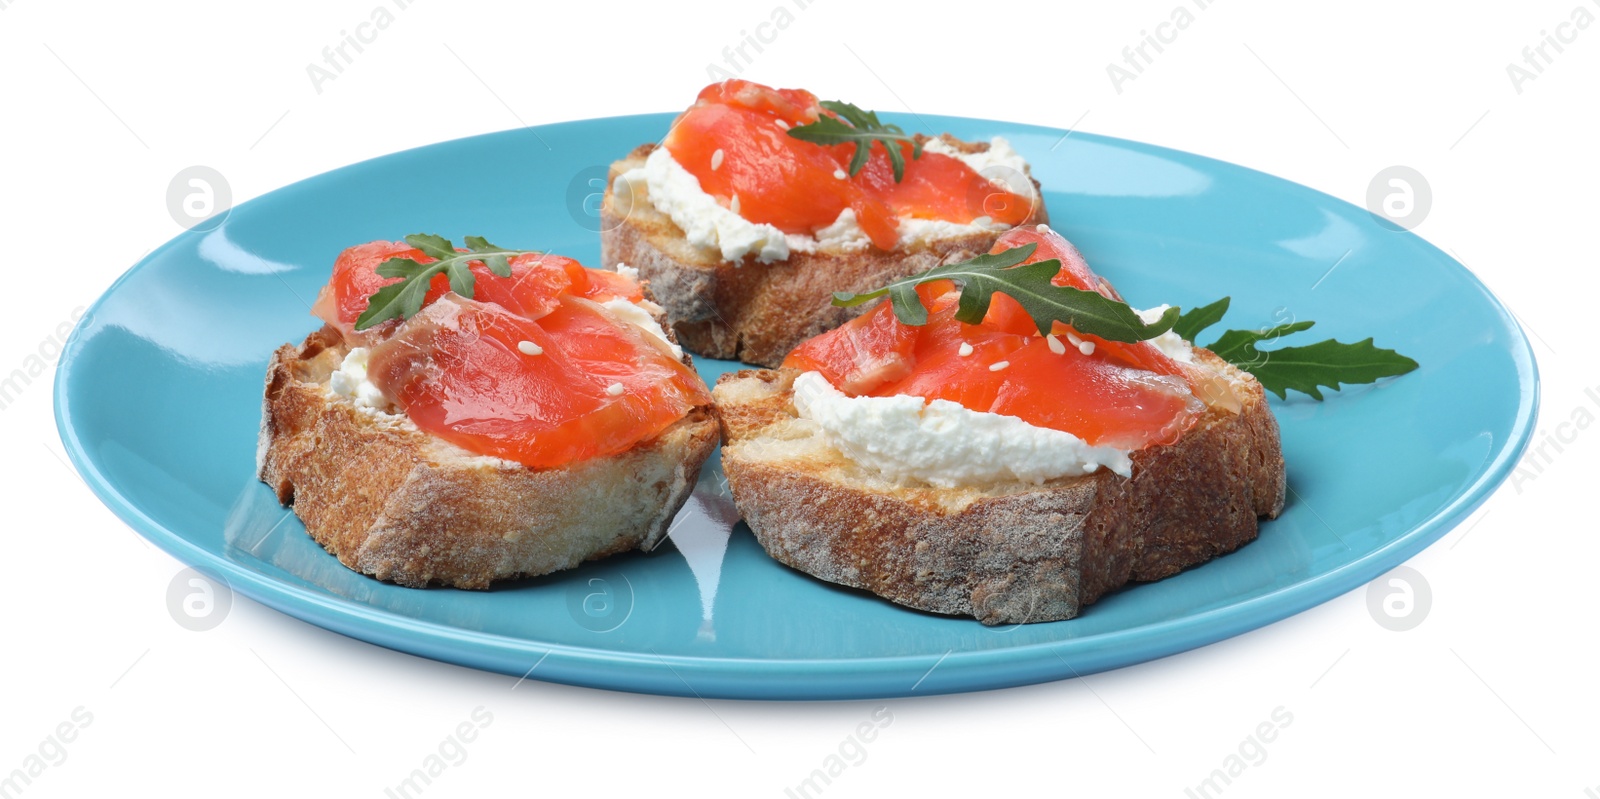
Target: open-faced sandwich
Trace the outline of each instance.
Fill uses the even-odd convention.
[[[1026,162],[1000,137],[981,143],[907,133],[848,103],[821,101],[805,90],[778,90],[739,79],[706,86],[694,104],[679,116],[659,145],[644,144],[612,166],[602,209],[602,267],[633,266],[654,288],[670,323],[688,350],[707,356],[776,367],[799,342],[833,328],[861,312],[829,304],[835,291],[863,291],[944,263],[963,260],[988,251],[1000,233],[1018,225],[1048,221],[1040,192]]]
[[[470,236],[461,251],[442,238],[422,235],[352,247],[341,254],[312,311],[326,323],[297,347],[286,344],[274,353],[267,371],[258,452],[258,475],[296,512],[313,538],[353,570],[408,586],[441,584],[484,589],[494,580],[542,574],[634,548],[650,549],[660,541],[719,439],[710,394],[633,274],[586,269],[571,259],[531,252],[507,251]]]
[[[1257,537],[1258,517],[1275,517],[1283,507],[1286,480],[1277,427],[1257,378],[1171,332],[1179,309],[1133,310],[1060,235],[1041,225],[1001,235],[991,254],[897,282],[865,297],[890,295],[860,317],[798,346],[777,370],[748,370],[723,376],[713,391],[724,425],[723,464],[736,504],[763,547],[778,561],[830,582],[863,588],[912,608],[974,617],[987,624],[1066,619],[1125,582],[1159,579],[1237,548]]]

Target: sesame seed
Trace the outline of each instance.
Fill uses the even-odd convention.
[[[1066,352],[1065,346],[1058,337],[1052,334],[1045,337],[1049,348],[1054,354],[1061,355]]]
[[[622,395],[626,389],[621,382],[614,382],[608,386],[606,390],[607,394],[614,397]]]
[[[843,180],[847,178],[848,174],[844,170],[840,169],[835,169],[833,175],[836,179]]]
[[[974,349],[970,343],[962,342],[958,350],[958,355],[962,357],[970,356],[974,351]]]
[[[784,130],[788,130],[790,127],[789,123],[782,119],[774,120],[776,126]]]
[[[996,372],[1004,369],[1009,366],[1009,361],[999,361],[989,366],[989,371]]]
[[[519,351],[527,355],[534,356],[542,354],[543,350],[539,345],[531,341],[523,340],[518,343],[517,347]]]
[[[732,198],[729,207],[732,212],[736,214],[740,214],[740,203],[738,195],[734,194]]]
[[[1079,352],[1086,356],[1092,355],[1095,350],[1095,344],[1092,342],[1086,341],[1078,345]]]
[[[1068,332],[1067,336],[1068,340],[1074,347],[1080,347],[1083,343],[1083,339],[1073,333]]]
[[[721,149],[716,149],[712,155],[710,161],[710,166],[713,171],[717,170],[721,165],[724,159],[724,151]]]

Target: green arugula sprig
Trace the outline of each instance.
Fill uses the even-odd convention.
[[[1286,399],[1288,390],[1300,391],[1319,401],[1324,399],[1321,389],[1339,390],[1342,384],[1368,384],[1383,378],[1401,375],[1419,368],[1416,361],[1393,350],[1377,348],[1372,337],[1349,344],[1330,339],[1308,345],[1261,350],[1258,344],[1274,342],[1285,336],[1311,328],[1315,323],[1308,320],[1282,324],[1259,330],[1228,330],[1207,347],[1215,354],[1255,376],[1262,385],[1282,399]],[[1172,329],[1192,342],[1198,334],[1220,321],[1228,308],[1231,298],[1225,297],[1219,301],[1192,310],[1182,315]]]
[[[915,287],[933,280],[952,279],[961,287],[955,319],[972,325],[982,322],[996,292],[1008,295],[1024,307],[1042,335],[1049,334],[1054,322],[1061,321],[1081,333],[1120,343],[1152,339],[1170,330],[1189,342],[1224,318],[1232,299],[1228,297],[1186,312],[1169,307],[1155,323],[1146,323],[1128,304],[1091,292],[1051,283],[1062,264],[1055,259],[1023,264],[1038,246],[1031,244],[943,266],[893,281],[882,288],[859,294],[835,292],[833,306],[852,307],[887,295],[898,321],[911,326],[925,325],[929,315]],[[1228,330],[1208,346],[1216,355],[1255,376],[1265,388],[1284,400],[1291,389],[1321,401],[1323,388],[1338,390],[1344,385],[1372,383],[1380,379],[1405,374],[1418,368],[1418,362],[1393,350],[1375,347],[1372,338],[1349,344],[1330,339],[1313,344],[1264,350],[1258,346],[1313,327],[1314,321],[1294,321],[1259,330]]]
[[[801,140],[824,145],[847,143],[853,144],[855,149],[847,171],[850,176],[856,176],[868,161],[873,142],[880,142],[888,154],[896,183],[904,179],[905,161],[898,143],[904,142],[912,144],[912,159],[919,159],[922,153],[922,143],[896,125],[882,123],[875,112],[864,110],[852,104],[840,101],[821,101],[819,105],[839,116],[822,115],[816,122],[788,129],[788,135]]]
[[[451,289],[463,297],[473,298],[476,277],[470,270],[471,262],[482,261],[495,276],[511,277],[510,258],[539,252],[509,250],[491,244],[480,236],[466,236],[464,241],[466,252],[457,252],[451,241],[441,236],[429,234],[413,234],[405,237],[406,242],[436,261],[425,265],[412,258],[390,258],[376,268],[378,276],[404,279],[384,286],[372,295],[367,308],[356,320],[355,330],[364,330],[391,319],[407,319],[420,311],[434,276],[442,273],[447,276]]]
[[[1200,306],[1182,314],[1172,329],[1176,333],[1185,340],[1193,342],[1196,336],[1202,331],[1220,321],[1228,309],[1231,297],[1224,298],[1205,306]]]
[[[913,327],[926,324],[928,313],[914,288],[931,280],[952,279],[962,286],[955,319],[974,325],[982,321],[996,292],[1006,294],[1023,306],[1044,336],[1050,333],[1053,322],[1060,321],[1083,333],[1118,342],[1136,342],[1153,338],[1173,328],[1180,318],[1180,308],[1169,308],[1155,323],[1147,323],[1127,304],[1090,291],[1052,284],[1051,280],[1062,267],[1060,260],[1052,259],[1023,264],[1038,246],[1032,243],[993,254],[985,254],[964,262],[949,264],[894,281],[883,287],[863,294],[835,292],[832,305],[848,308],[887,295],[898,320]]]

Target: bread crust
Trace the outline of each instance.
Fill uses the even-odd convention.
[[[328,390],[326,383],[349,349],[337,329],[328,326],[309,335],[299,347],[284,345],[273,354],[266,374],[257,473],[301,519],[311,537],[352,570],[411,588],[437,584],[482,590],[495,581],[544,574],[633,549],[651,550],[665,537],[669,523],[691,493],[701,467],[718,444],[719,432],[713,406],[700,406],[658,436],[626,452],[550,469],[534,469],[498,458],[477,455],[418,429],[402,415],[374,415]]]
[[[1285,477],[1278,427],[1258,382],[1199,347],[1197,358],[1228,373],[1244,405],[1238,413],[1213,408],[1177,442],[1134,452],[1131,479],[1103,470],[1091,475],[1061,478],[1039,485],[1012,483],[972,490],[886,484],[833,448],[814,425],[796,418],[792,400],[793,370],[748,370],[724,375],[714,390],[724,429],[723,466],[736,504],[761,545],[777,560],[828,582],[865,589],[903,605],[937,613],[972,616],[987,625],[1070,619],[1108,592],[1130,582],[1157,580],[1234,550],[1258,536],[1258,516],[1276,517],[1284,507]]]
[[[953,236],[907,250],[885,251],[873,247],[847,252],[791,252],[786,260],[763,264],[752,253],[738,263],[721,260],[720,253],[691,246],[680,228],[648,202],[648,192],[640,186],[627,203],[619,203],[613,190],[618,175],[641,165],[656,145],[644,144],[611,166],[602,206],[601,267],[612,270],[621,262],[639,270],[641,278],[650,282],[683,346],[700,355],[774,367],[800,342],[831,329],[863,312],[864,307],[840,308],[831,305],[833,291],[865,292],[893,280],[990,251],[1001,232],[990,232]],[[1038,182],[1033,180],[1035,195],[1040,198],[1026,224],[1049,222]],[[988,143],[966,143],[946,135],[940,138],[966,153],[987,150]]]

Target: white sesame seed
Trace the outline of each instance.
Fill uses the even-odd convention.
[[[1048,225],[1044,224],[1040,224],[1036,227],[1040,232],[1048,234],[1052,232]]]
[[[625,388],[623,384],[619,382],[614,382],[608,386],[606,390],[607,394],[614,397],[622,395],[625,391]]]
[[[989,371],[996,372],[1004,369],[1009,366],[1009,361],[999,361],[989,366]]]
[[[735,194],[731,200],[729,208],[733,213],[738,214],[740,213],[740,203],[738,195]]]
[[[1079,352],[1086,356],[1092,355],[1095,350],[1095,344],[1092,342],[1086,341],[1078,345]]]
[[[974,351],[974,349],[970,343],[962,342],[958,350],[958,355],[962,357],[970,356]]]
[[[517,347],[519,351],[527,355],[534,356],[542,354],[543,350],[539,345],[531,341],[523,340],[518,343]]]
[[[712,155],[710,161],[710,166],[713,171],[717,170],[721,165],[724,159],[724,151],[721,149],[716,149]]]
[[[782,119],[774,120],[776,126],[783,130],[788,130],[790,127],[789,123]]]
[[[1075,347],[1081,347],[1084,340],[1072,332],[1067,334],[1068,341]]]
[[[1065,346],[1058,337],[1052,334],[1045,337],[1047,342],[1047,346],[1054,354],[1061,355],[1066,352]]]
[[[833,175],[836,179],[843,180],[847,178],[848,174],[844,170],[840,169],[835,169]]]

